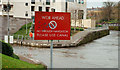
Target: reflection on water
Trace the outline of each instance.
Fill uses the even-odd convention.
[[[118,66],[118,36],[120,36],[117,31],[111,31],[110,35],[104,37],[93,41],[94,42],[88,43],[88,44],[77,47],[71,48],[54,48],[53,53],[53,67],[56,68],[117,68]],[[41,61],[49,67],[50,65],[50,49],[48,48],[40,48],[24,47],[12,47],[14,48],[14,52],[17,54],[25,56],[29,58],[30,58]]]

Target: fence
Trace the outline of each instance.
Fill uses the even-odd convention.
[[[100,24],[104,26],[120,26],[120,24],[118,23],[98,23],[96,24]]]

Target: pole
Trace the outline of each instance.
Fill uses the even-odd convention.
[[[10,34],[9,29],[10,31],[9,26],[10,28],[9,19],[9,0],[8,0],[7,11],[8,15],[7,16],[8,22],[7,20],[8,24],[8,44],[9,42],[9,32]]]
[[[53,40],[51,40],[51,45],[50,50],[51,48],[50,55],[50,66],[51,70],[52,70],[53,66]]]
[[[66,7],[65,11],[67,12],[68,5],[67,0],[66,1],[65,3]]]
[[[75,12],[75,22],[74,33],[76,30],[76,9]]]
[[[26,35],[27,33],[27,17],[26,19]]]

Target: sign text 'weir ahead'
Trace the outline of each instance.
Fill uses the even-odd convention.
[[[35,12],[35,40],[70,40],[70,13],[66,13],[54,12]]]

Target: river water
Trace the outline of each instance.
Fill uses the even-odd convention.
[[[93,41],[93,42],[77,47],[71,48],[54,48],[53,53],[53,67],[56,68],[118,68],[118,37],[120,37],[120,34],[119,36],[118,31],[112,31],[111,30],[110,35],[109,35]],[[23,47],[17,46],[13,46],[15,54],[21,55],[26,57],[29,58],[40,61],[47,65],[49,69],[50,65],[50,49],[48,48],[34,48],[22,46]]]

